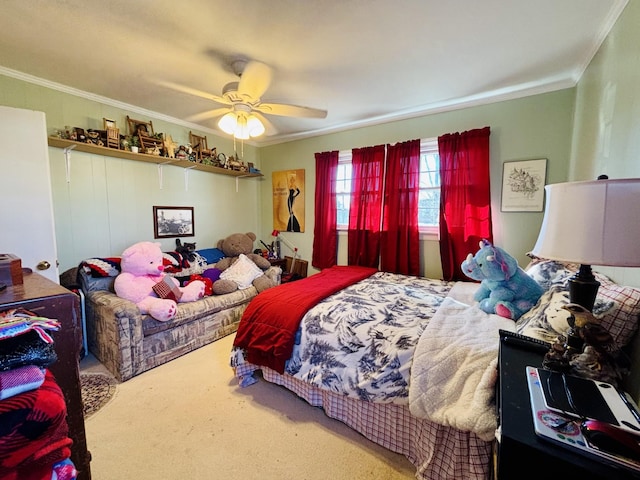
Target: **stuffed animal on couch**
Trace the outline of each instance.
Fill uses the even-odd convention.
[[[226,256],[215,264],[214,268],[220,271],[220,277],[213,284],[213,293],[218,294],[230,293],[239,289],[244,289],[253,285],[260,292],[275,285],[275,282],[263,274],[272,264],[265,258],[252,252],[256,235],[251,232],[246,233],[234,233],[219,241],[217,246]]]
[[[502,249],[493,245],[488,241],[483,239],[480,243],[480,248],[475,255],[470,254],[461,265],[462,272],[470,278],[481,282],[480,286],[473,298],[479,302],[479,307],[485,312],[516,320],[535,305],[543,293],[543,288],[520,267],[515,259]]]
[[[143,314],[148,314],[160,321],[166,321],[174,318],[177,312],[177,302],[190,302],[203,298],[205,286],[203,282],[199,281],[190,282],[186,287],[180,287],[178,280],[164,273],[163,254],[159,243],[149,242],[139,242],[129,247],[122,253],[121,262],[121,273],[116,277],[114,285],[115,293],[120,297],[134,302]]]

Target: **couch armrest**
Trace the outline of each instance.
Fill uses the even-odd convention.
[[[264,274],[272,280],[278,285],[282,284],[281,283],[281,279],[282,269],[278,266],[272,266],[265,270]]]
[[[137,364],[142,357],[143,337],[142,322],[143,318],[137,306],[131,301],[121,298],[110,292],[104,291],[94,291],[87,294],[85,303],[87,322],[87,333],[90,349],[102,363],[106,365],[109,370],[116,373],[118,380],[123,381],[135,375],[141,367]]]

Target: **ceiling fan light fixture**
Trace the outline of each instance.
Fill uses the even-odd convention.
[[[222,117],[218,123],[219,128],[226,133],[232,135],[238,139],[248,139],[251,137],[257,137],[264,134],[265,130],[264,126],[257,116],[251,114],[248,116],[241,112],[229,112]]]
[[[218,125],[220,129],[226,133],[231,135],[235,134],[236,130],[238,126],[238,120],[236,116],[235,112],[228,112],[219,120]]]
[[[237,114],[237,125],[234,134],[235,138],[243,140],[249,139],[250,135],[249,134],[249,130],[247,124],[247,117],[243,114]]]
[[[265,133],[265,128],[259,118],[252,114],[248,117],[247,122],[247,126],[250,137],[256,137],[260,136]]]

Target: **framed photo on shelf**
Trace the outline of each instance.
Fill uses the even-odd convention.
[[[546,169],[547,159],[536,159],[532,160],[512,161],[504,162],[503,167],[501,210],[503,212],[542,212],[544,204],[544,189],[546,178]]]
[[[116,123],[114,120],[106,119],[108,118],[103,118],[104,128],[106,130],[112,128],[116,128]]]
[[[181,237],[195,236],[194,213],[194,207],[162,206],[153,206],[154,234],[154,238]]]

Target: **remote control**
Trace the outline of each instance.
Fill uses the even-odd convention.
[[[504,343],[532,351],[543,353],[547,353],[552,345],[545,341],[507,330],[500,329],[499,332],[500,338]]]

